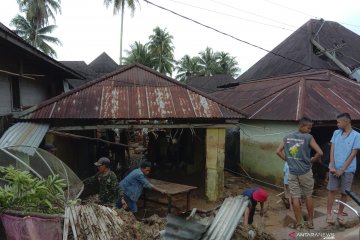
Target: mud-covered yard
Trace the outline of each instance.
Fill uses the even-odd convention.
[[[282,239],[316,239],[324,239],[325,235],[330,239],[358,239],[358,221],[356,216],[348,209],[344,210],[348,213],[347,219],[347,223],[345,227],[340,227],[337,223],[334,227],[326,224],[326,211],[327,191],[324,185],[314,191],[315,217],[314,221],[315,229],[304,229],[299,232],[287,226],[293,221],[293,212],[286,208],[281,199],[281,195],[282,189],[278,189],[266,186],[250,180],[244,177],[231,174],[227,172],[225,174],[225,181],[224,198],[241,194],[244,189],[250,187],[258,186],[268,191],[269,195],[268,201],[265,204],[265,216],[261,218],[258,212],[255,214],[254,221],[252,228],[256,234],[255,239],[259,240]],[[155,192],[148,192],[148,197],[161,203],[147,201],[146,208],[142,207],[142,200],[138,201],[139,211],[135,216],[122,210],[118,211],[119,215],[125,219],[126,232],[120,239],[126,239],[126,236],[136,239],[160,239],[160,231],[165,229],[167,210],[167,200],[165,196]],[[200,216],[205,216],[214,215],[221,205],[222,201],[214,202],[210,202],[205,199],[202,189],[197,189],[191,195],[190,209],[197,208]],[[172,212],[186,217],[190,212],[184,212],[186,205],[186,197],[182,195],[173,197],[173,207]],[[233,235],[233,239],[246,239],[248,235],[248,228],[246,229],[240,225]],[[359,192],[359,185],[356,180],[352,190]],[[350,200],[350,204],[356,208],[356,203]],[[302,208],[304,215],[306,215],[305,204]]]
[[[269,195],[268,201],[265,204],[266,214],[262,219],[257,211],[255,215],[253,226],[258,233],[258,239],[271,239],[270,235],[275,239],[292,239],[299,232],[287,226],[294,221],[293,212],[289,209],[287,209],[281,200],[281,196],[282,189],[278,189],[261,184],[244,177],[225,172],[225,182],[224,197],[235,196],[241,194],[244,189],[249,187],[258,186],[268,191]],[[323,239],[324,236],[329,236],[329,239],[358,239],[358,220],[355,214],[348,209],[344,209],[348,213],[346,226],[342,227],[337,224],[334,226],[329,226],[326,222],[326,216],[327,194],[326,186],[323,185],[314,190],[315,217],[314,221],[315,229],[306,229],[301,230],[299,239]],[[210,212],[221,205],[221,201],[215,203],[206,201],[200,189],[191,194],[191,208],[196,208],[201,212]],[[137,216],[139,218],[147,217],[152,213],[156,213],[161,217],[166,217],[167,209],[166,205],[154,203],[148,203],[146,209],[141,209]],[[173,210],[176,212],[182,212],[178,209],[185,209],[185,199],[182,195],[174,199],[174,204],[180,208]],[[244,228],[239,227],[234,235],[233,239],[244,239],[244,233],[246,233]],[[353,185],[353,191],[359,193],[360,189],[359,181],[356,179]],[[156,194],[159,201],[166,203],[166,200],[162,195]],[[359,209],[354,201],[348,200],[351,205]],[[306,215],[306,208],[304,203],[302,207],[304,215]],[[334,202],[334,209],[338,207]]]

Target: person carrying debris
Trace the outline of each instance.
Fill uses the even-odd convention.
[[[260,212],[260,216],[263,216],[264,212],[264,203],[267,199],[268,198],[268,194],[265,190],[258,188],[248,188],[243,191],[242,195],[248,197],[249,201],[250,201],[249,204],[245,210],[243,224],[246,226],[253,223],[253,216],[254,218],[257,203],[260,202],[261,209]]]
[[[93,164],[98,168],[98,172],[95,175],[84,180],[84,184],[92,184],[96,182],[100,183],[99,184],[99,200],[101,204],[106,205],[111,207],[115,207],[116,202],[118,193],[118,185],[117,187],[118,182],[117,178],[114,172],[110,170],[110,160],[106,157],[101,157],[98,161]]]
[[[337,125],[339,129],[334,131],[331,141],[329,171],[329,179],[327,187],[328,191],[327,214],[326,222],[331,225],[335,224],[331,213],[336,191],[340,190],[342,202],[347,202],[347,197],[346,190],[350,191],[351,189],[352,183],[356,169],[356,155],[360,147],[360,134],[351,127],[351,116],[347,113],[343,113],[337,116]],[[343,217],[345,214],[343,211],[344,205],[340,203],[337,213],[337,218],[340,225],[344,225],[346,223]]]
[[[314,184],[314,180],[312,170],[312,162],[319,161],[323,153],[313,137],[310,134],[313,123],[309,118],[304,117],[300,119],[299,124],[298,131],[285,136],[282,143],[278,147],[276,152],[279,157],[287,162],[289,167],[289,186],[296,223],[290,227],[298,229],[298,230],[304,227],[300,202],[302,194],[306,197],[306,205],[308,212],[308,219],[307,226],[309,229],[313,229],[314,206],[312,196]],[[311,148],[316,152],[314,156],[310,157]]]
[[[133,213],[137,213],[137,206],[136,204],[143,191],[143,188],[151,189],[155,190],[164,194],[167,192],[166,191],[153,185],[149,181],[146,177],[151,171],[151,163],[146,161],[141,164],[140,168],[135,169],[128,175],[119,183],[119,197],[117,205],[118,209],[119,208],[127,209]]]

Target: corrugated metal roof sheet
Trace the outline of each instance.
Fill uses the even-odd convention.
[[[272,52],[288,58],[288,59],[283,58],[271,53],[267,54],[245,72],[238,77],[237,81],[245,81],[285,75],[308,70],[310,66],[315,69],[323,69],[341,72],[343,71],[324,55],[319,54],[310,41],[314,37],[314,33],[318,32],[318,42],[326,49],[336,49],[336,57],[346,66],[352,69],[360,66],[359,60],[360,52],[360,36],[336,22],[326,21],[324,25],[322,20],[311,19],[293,33],[276,47],[272,51]],[[298,62],[308,65],[307,66],[297,63]],[[296,61],[287,60],[292,59]]]
[[[333,72],[326,70],[324,71],[316,71],[304,72],[290,75],[240,83],[238,86],[214,93],[213,96],[221,99],[239,109],[247,113],[250,119],[279,120],[298,120],[305,115],[315,121],[325,121],[334,120],[339,113],[348,112],[354,120],[360,120],[360,85],[356,82]]]
[[[11,146],[24,146],[39,147],[40,144],[45,135],[49,128],[49,124],[30,123],[24,122],[19,122],[14,125],[7,130],[0,139],[0,148],[3,148]]]
[[[216,215],[214,220],[204,235],[201,239],[206,240],[229,240],[232,236],[243,215],[245,210],[249,203],[248,198],[241,195],[238,196],[226,198],[221,207],[219,211]]]
[[[197,221],[192,219],[188,220],[185,219],[181,217],[176,216],[172,214],[168,214],[167,217],[167,223],[165,227],[164,239],[169,240],[196,240],[200,239],[202,235],[206,230],[208,226]]]
[[[217,87],[237,82],[231,75],[223,74],[217,74],[219,75],[210,76],[194,77],[187,80],[186,84],[206,93],[211,93],[219,90],[221,90]]]
[[[96,80],[90,82],[73,90],[46,101],[41,104],[34,110],[24,116],[27,119],[121,119],[125,120],[140,119],[236,119],[244,117],[239,110],[230,107],[199,91],[170,78],[142,65],[135,64],[129,66]]]

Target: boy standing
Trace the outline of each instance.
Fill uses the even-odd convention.
[[[331,141],[329,171],[329,179],[327,187],[328,190],[327,215],[326,223],[330,224],[334,224],[335,222],[332,217],[331,212],[335,196],[336,190],[340,189],[341,195],[341,201],[346,202],[347,200],[347,195],[345,190],[351,190],[351,186],[356,168],[356,155],[359,148],[360,150],[360,134],[352,129],[350,115],[347,113],[343,113],[337,116],[337,125],[339,129],[334,131]],[[346,224],[342,216],[343,214],[344,205],[340,204],[338,211],[338,220],[340,225]]]
[[[304,117],[300,119],[298,131],[290,134],[284,137],[283,141],[279,146],[276,153],[279,157],[287,162],[289,167],[289,186],[290,192],[293,202],[293,209],[296,221],[296,225],[294,227],[299,230],[304,227],[302,218],[300,202],[301,195],[304,194],[306,198],[306,205],[308,213],[308,228],[312,229],[314,228],[313,223],[314,209],[312,196],[314,184],[312,169],[312,163],[315,161],[319,161],[323,154],[322,151],[310,133],[313,123],[309,118]],[[310,157],[311,148],[316,152],[314,157]]]

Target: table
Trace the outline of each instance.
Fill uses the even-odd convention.
[[[186,193],[187,197],[186,211],[190,210],[190,195],[191,191],[197,189],[197,187],[193,186],[184,185],[166,181],[148,178],[148,179],[153,185],[162,189],[166,190],[167,197],[168,203],[168,213],[171,213],[172,203],[172,197],[179,194]],[[144,208],[146,204],[146,189],[144,189]]]

